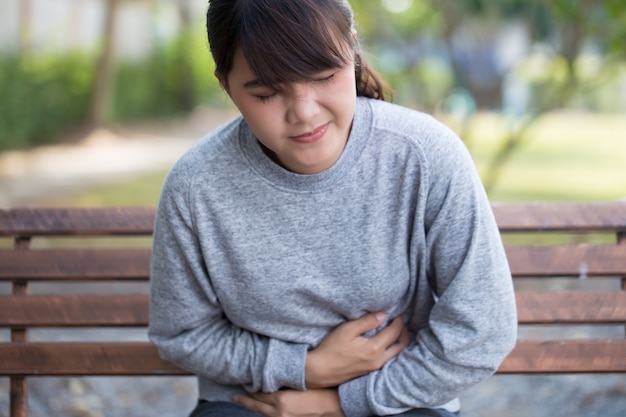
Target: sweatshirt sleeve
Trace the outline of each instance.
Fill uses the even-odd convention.
[[[305,389],[304,364],[307,349],[306,345],[284,342],[248,331],[233,324],[227,319],[211,286],[210,274],[203,259],[200,243],[195,232],[188,194],[189,186],[180,174],[178,179],[171,172],[162,191],[155,224],[151,263],[151,282],[149,338],[157,347],[162,357],[195,374],[222,384],[243,386],[249,392],[274,392],[284,387]]]
[[[415,341],[396,358],[390,361],[380,370],[348,382],[339,387],[341,403],[347,417],[399,414],[413,408],[442,406],[457,398],[461,392],[494,373],[515,344],[517,329],[517,320],[511,275],[497,226],[488,200],[469,154],[460,140],[451,131],[435,125],[429,126],[441,135],[424,144],[424,161],[425,167],[420,195],[422,202],[417,214],[424,226],[422,247],[418,252],[420,271],[427,278],[435,298],[426,326],[416,331]],[[425,307],[413,305],[413,312]]]

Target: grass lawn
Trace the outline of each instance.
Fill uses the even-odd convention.
[[[490,192],[490,200],[495,201],[553,201],[560,200],[579,201],[607,201],[626,198],[626,117],[614,115],[596,115],[569,113],[556,113],[539,118],[529,129],[522,145],[513,156],[503,170],[495,186]],[[504,128],[501,120],[489,115],[483,115],[475,121],[471,129],[468,144],[480,173],[484,175],[488,163],[496,150]]]
[[[90,189],[66,195],[60,195],[36,204],[39,206],[97,207],[112,206],[156,206],[157,204],[162,184],[167,174],[166,170],[138,176],[130,180],[125,181],[104,186],[97,186]]]
[[[576,113],[554,113],[538,119],[528,131],[524,145],[518,149],[503,170],[489,196],[492,201],[608,201],[626,198],[626,116]],[[95,188],[75,194],[59,196],[53,200],[43,201],[40,205],[106,206],[157,205],[161,185],[167,172],[158,172],[147,175],[143,175],[128,181]],[[474,118],[470,123],[466,140],[479,171],[483,176],[489,161],[496,150],[505,129],[502,120],[495,115],[483,114]]]

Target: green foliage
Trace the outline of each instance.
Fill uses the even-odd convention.
[[[91,63],[86,55],[70,54],[60,57],[41,56],[20,58],[16,55],[0,56],[0,89],[2,96],[0,103],[0,149],[20,148],[53,142],[59,132],[84,120],[87,110],[92,80]]]
[[[204,38],[191,36],[183,32],[179,37],[167,44],[161,45],[146,59],[135,62],[129,61],[119,63],[117,68],[113,112],[113,120],[126,121],[152,117],[169,116],[190,111],[198,104],[217,104],[216,98],[221,96],[219,85],[213,75],[214,68]]]
[[[624,57],[626,52],[626,0],[609,0],[600,2],[591,0],[483,0],[488,2],[497,3],[500,10],[500,14],[507,18],[525,18],[535,30],[534,32],[538,39],[547,40],[557,34],[557,38],[571,35],[567,32],[576,31],[600,44],[613,54]]]
[[[608,32],[606,35],[608,48],[614,55],[626,56],[626,1],[622,0],[610,0],[605,2],[606,4],[606,18],[612,22],[610,28],[604,28]]]
[[[21,57],[17,55],[0,55],[0,89],[2,96],[0,103],[0,150],[25,148],[59,141],[60,135],[72,128],[85,124],[88,119],[97,61],[92,53],[73,53],[53,56],[31,55]],[[222,94],[213,74],[213,68],[206,43],[202,38],[182,35],[169,43],[158,47],[145,59],[138,61],[119,62],[116,66],[113,86],[112,121],[129,121],[155,117],[167,117],[189,111],[199,104],[218,104]]]
[[[364,40],[365,48],[380,58],[373,63],[398,92],[395,97],[401,103],[413,106],[417,105],[431,111],[455,89],[460,87],[468,90],[481,108],[498,109],[506,76],[512,71],[521,72],[525,68],[499,68],[494,59],[494,40],[509,23],[525,26],[533,41],[549,46],[547,54],[553,55],[553,60],[565,62],[566,68],[542,67],[545,78],[541,83],[532,82],[533,112],[541,112],[560,107],[584,106],[592,110],[606,110],[615,99],[617,90],[613,88],[613,96],[605,93],[604,103],[592,90],[614,83],[620,77],[615,68],[626,58],[626,0],[609,0],[602,2],[591,0],[473,0],[460,2],[456,0],[412,0],[404,13],[386,11],[382,0],[351,0],[356,13],[360,37]],[[602,58],[598,61],[601,75],[592,83],[582,83],[576,70],[579,58],[588,53],[585,49],[591,44]],[[433,88],[432,71],[423,71],[433,59],[446,59],[447,73],[452,72],[454,76],[451,83],[440,84]],[[534,58],[530,55],[514,65],[524,66],[526,60]],[[484,54],[479,57],[476,46],[481,43]],[[476,73],[487,74],[485,68],[490,69],[488,80]]]
[[[396,101],[430,111],[437,109],[455,89],[462,87],[470,93],[479,106],[496,107],[505,78],[505,72],[490,72],[489,86],[479,77],[473,77],[467,63],[474,64],[474,73],[488,74],[475,62],[487,62],[493,51],[479,57],[476,50],[467,50],[463,56],[455,55],[459,37],[466,37],[470,44],[493,48],[489,42],[507,22],[523,22],[535,40],[550,44],[552,52],[540,66],[532,53],[508,70],[527,82],[532,96],[529,111],[536,114],[555,108],[572,106],[606,110],[617,102],[617,82],[623,77],[626,52],[626,0],[560,0],[549,1],[541,0],[412,0],[404,13],[394,13],[384,8],[381,0],[350,0],[357,16],[358,32],[366,51],[372,52],[372,63],[396,89]],[[97,61],[93,53],[82,52],[53,56],[32,55],[21,57],[14,55],[0,56],[0,149],[21,148],[54,141],[60,133],[87,121]],[[109,113],[114,121],[129,121],[154,117],[166,117],[190,111],[197,104],[220,105],[224,97],[213,75],[213,67],[203,29],[193,33],[191,26],[181,28],[177,37],[156,47],[145,60],[117,62]],[[598,47],[598,60],[587,64],[579,59],[588,40]]]

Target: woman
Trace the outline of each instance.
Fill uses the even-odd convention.
[[[366,64],[359,50],[351,8],[346,0],[211,0],[207,15],[208,37],[218,80],[243,115],[206,136],[176,163],[164,184],[155,227],[153,252],[150,336],[163,357],[198,375],[200,401],[191,416],[322,416],[370,416],[377,415],[452,416],[459,412],[458,394],[493,373],[516,342],[516,317],[510,272],[489,204],[471,160],[460,139],[429,116],[384,102],[384,83]]]

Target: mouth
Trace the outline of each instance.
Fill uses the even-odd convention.
[[[289,138],[297,142],[302,143],[311,143],[316,141],[320,139],[324,136],[327,131],[329,127],[329,122],[311,131],[300,135],[294,136],[290,136]]]

